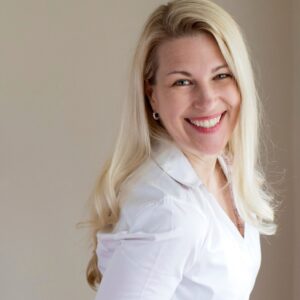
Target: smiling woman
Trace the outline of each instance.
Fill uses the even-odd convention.
[[[87,278],[92,287],[98,286],[96,299],[149,300],[179,300],[198,299],[247,300],[252,291],[261,262],[260,234],[274,235],[276,228],[274,221],[275,202],[267,189],[261,167],[258,163],[259,135],[258,99],[255,88],[252,70],[245,45],[238,26],[231,16],[220,7],[208,0],[175,0],[157,8],[150,16],[139,40],[133,62],[130,89],[115,150],[103,171],[92,195],[91,218],[91,238],[93,246],[93,254],[87,269]]]
[[[228,142],[236,124],[241,100],[238,87],[213,36],[207,33],[198,33],[200,34],[170,40],[160,45],[157,51],[157,58],[159,67],[154,78],[146,83],[146,92],[153,111],[159,113],[162,124],[176,143],[187,156],[193,155],[195,157],[214,156],[222,152]]]

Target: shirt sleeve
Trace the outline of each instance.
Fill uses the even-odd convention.
[[[199,215],[195,216],[192,211],[184,208],[176,203],[173,198],[165,197],[163,199],[145,204],[131,205],[124,209],[123,214],[127,214],[129,229],[115,233],[101,234],[98,238],[99,252],[97,252],[100,263],[110,251],[111,256],[107,262],[100,286],[97,291],[96,300],[166,300],[171,299],[183,276],[184,271],[193,264],[196,252],[203,238],[204,228],[199,228]]]

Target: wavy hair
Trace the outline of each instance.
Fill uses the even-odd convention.
[[[276,206],[272,195],[268,190],[259,159],[259,135],[261,126],[260,117],[261,108],[259,98],[256,91],[253,73],[246,45],[239,26],[226,11],[211,1],[205,0],[175,0],[163,5],[159,6],[149,17],[140,36],[133,60],[129,84],[128,94],[123,112],[120,129],[114,151],[110,159],[106,163],[90,197],[91,213],[89,224],[91,229],[92,258],[90,260],[86,271],[88,283],[94,288],[101,282],[102,275],[98,269],[96,251],[97,243],[96,232],[111,232],[119,219],[120,207],[118,196],[121,184],[133,171],[150,157],[151,149],[154,142],[168,138],[168,134],[159,122],[155,122],[152,117],[152,110],[145,92],[145,83],[147,79],[151,84],[155,84],[155,77],[158,66],[157,55],[157,49],[164,41],[197,34],[204,31],[212,35],[217,43],[223,56],[235,78],[241,94],[241,108],[238,122],[225,150],[232,160],[233,189],[237,196],[237,205],[244,220],[254,225],[262,234],[271,235],[275,233],[277,225],[273,222]]]

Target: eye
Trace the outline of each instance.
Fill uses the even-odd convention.
[[[190,84],[191,83],[190,80],[184,79],[180,79],[182,80],[178,80],[172,85],[177,86],[186,86]]]
[[[216,74],[215,79],[220,79],[223,80],[221,79],[232,78],[233,77],[232,74],[228,73],[222,73],[217,75]]]

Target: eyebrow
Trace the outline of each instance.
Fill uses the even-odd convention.
[[[175,70],[173,71],[172,71],[166,74],[166,76],[174,74],[180,74],[190,77],[192,77],[192,74],[186,71],[180,70]],[[213,68],[211,72],[214,73],[219,70],[224,68],[228,68],[228,65],[227,64],[223,64],[223,65],[218,66],[214,68]]]

